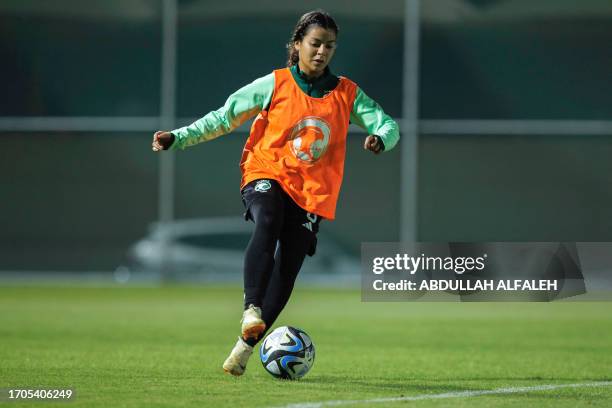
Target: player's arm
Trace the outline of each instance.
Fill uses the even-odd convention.
[[[398,124],[388,115],[382,109],[379,104],[369,97],[358,87],[350,118],[351,122],[359,126],[368,132],[369,136],[365,140],[364,145],[364,149],[369,150],[377,154],[383,151],[391,150],[397,143],[400,137]]]
[[[274,74],[270,73],[241,88],[229,96],[224,105],[218,109],[210,112],[190,125],[169,132],[165,131],[159,131],[154,134],[152,147],[154,151],[173,149],[171,150],[182,149],[203,142],[208,141],[225,134],[229,133],[257,114],[269,105],[274,88]]]

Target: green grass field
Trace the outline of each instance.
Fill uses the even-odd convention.
[[[276,325],[291,324],[306,329],[315,343],[317,355],[313,370],[302,381],[278,381],[265,372],[255,354],[244,376],[236,379],[223,373],[221,365],[238,336],[242,296],[240,288],[178,287],[154,288],[110,288],[0,287],[0,388],[73,387],[78,395],[69,407],[266,407],[299,403],[414,396],[513,387],[612,381],[612,303],[561,302],[551,303],[361,303],[359,291],[318,290],[298,289]],[[612,407],[612,385],[593,386],[443,399],[353,404],[349,406],[480,407]],[[58,405],[51,402],[3,402],[8,406],[41,406]]]

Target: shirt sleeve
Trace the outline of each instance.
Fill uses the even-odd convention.
[[[266,108],[270,103],[274,88],[274,74],[270,73],[241,88],[229,96],[224,105],[218,109],[210,112],[190,125],[171,131],[175,137],[175,141],[171,146],[172,150],[182,149],[203,142],[211,140],[225,134],[229,133]]]
[[[383,142],[385,151],[391,150],[397,143],[400,137],[398,124],[388,115],[383,110],[378,103],[369,97],[358,87],[350,118],[351,122],[359,126],[365,130],[370,134],[379,136]]]

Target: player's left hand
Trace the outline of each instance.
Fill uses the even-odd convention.
[[[366,137],[364,144],[364,149],[367,150],[371,151],[375,154],[379,154],[382,150],[382,143],[379,136],[374,135],[370,135]]]

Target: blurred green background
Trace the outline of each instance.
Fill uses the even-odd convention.
[[[612,134],[609,130],[612,117],[612,28],[612,2],[604,1],[445,0],[421,3],[418,113],[421,120],[418,155],[418,240],[430,241],[612,241]],[[122,261],[128,246],[144,236],[158,216],[159,157],[150,152],[150,142],[160,110],[162,7],[161,0],[87,1],[3,0],[0,4],[0,141],[0,270],[114,270]],[[222,105],[226,97],[237,88],[285,64],[285,44],[299,15],[317,5],[329,10],[340,26],[339,47],[331,67],[333,72],[352,78],[394,118],[402,118],[404,56],[404,1],[355,2],[345,1],[288,4],[186,0],[178,2],[176,78],[176,128]],[[362,151],[363,132],[348,135],[346,170],[336,221],[322,227],[354,255],[363,241],[398,241],[400,232],[401,192],[400,147],[377,158]],[[175,154],[175,217],[179,219],[241,214],[238,164],[249,127],[244,125],[238,132]],[[10,126],[11,120],[39,117],[153,118],[151,129],[104,131],[20,130]],[[522,120],[549,120],[562,132],[456,132],[436,132],[436,120],[480,120]],[[569,134],[557,120],[596,121],[609,131]]]

